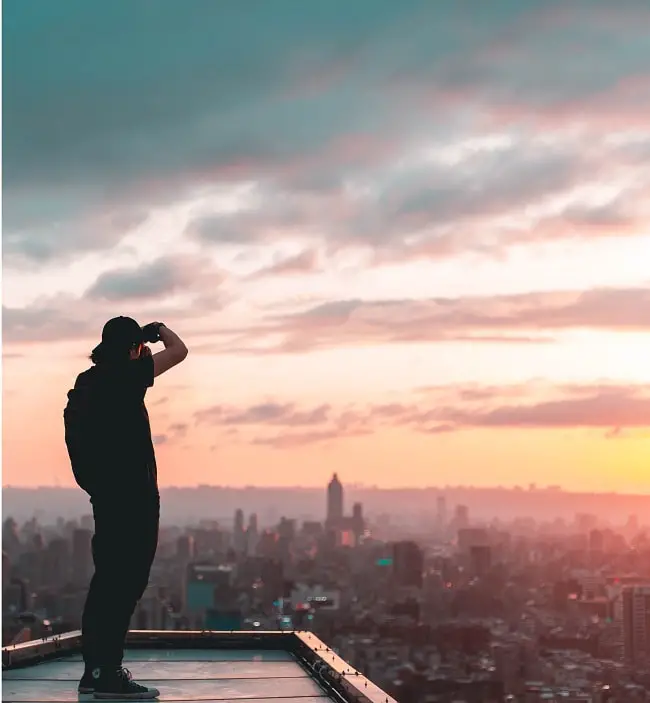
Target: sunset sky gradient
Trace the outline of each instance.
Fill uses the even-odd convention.
[[[555,0],[439,3],[428,0],[221,2],[186,0],[33,3],[3,2],[3,255],[3,485],[73,484],[63,440],[62,412],[67,393],[108,318],[123,313],[144,322],[162,319],[185,340],[191,351],[185,364],[159,379],[148,395],[162,485],[322,485],[335,470],[345,482],[384,486],[559,484],[570,489],[650,492],[650,43],[650,5],[644,0],[561,2]]]

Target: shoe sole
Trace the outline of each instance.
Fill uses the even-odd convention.
[[[159,691],[150,691],[127,694],[120,694],[108,692],[100,692],[94,691],[94,698],[98,700],[152,700],[158,698],[160,695]]]
[[[78,693],[83,695],[86,694],[93,694],[95,691],[94,687],[79,687],[78,689]]]

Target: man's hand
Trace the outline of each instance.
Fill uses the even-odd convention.
[[[141,352],[141,357],[147,357],[152,356],[152,352],[150,348],[146,345],[143,345]]]
[[[144,341],[150,343],[155,343],[161,340],[160,335],[160,330],[161,326],[165,326],[160,322],[151,322],[144,326],[142,329]]]

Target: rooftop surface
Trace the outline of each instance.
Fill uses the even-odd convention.
[[[290,653],[281,651],[211,650],[127,650],[124,663],[138,682],[157,687],[161,691],[160,701],[220,701],[247,700],[295,703],[322,703],[331,699]],[[57,660],[44,662],[28,667],[3,672],[2,701],[41,701],[64,702],[88,699],[93,701],[93,696],[78,696],[77,685],[83,671],[83,664],[80,655],[73,655]]]
[[[328,701],[368,703],[395,703],[393,699],[355,671],[311,633],[266,634],[197,632],[193,633],[140,631],[130,633],[124,663],[138,682],[159,688],[161,701],[201,701],[205,703],[222,701],[273,701],[277,703],[324,703]],[[80,633],[70,633],[56,638],[3,648],[3,672],[2,701],[43,702],[94,701],[92,695],[77,694],[77,685],[83,671],[83,663],[79,651]]]

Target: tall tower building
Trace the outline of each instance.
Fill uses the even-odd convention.
[[[467,528],[469,525],[469,510],[467,506],[463,505],[457,505],[455,509],[455,525],[458,530]]]
[[[343,518],[343,487],[336,473],[335,472],[327,488],[327,524],[331,527],[339,527]]]
[[[248,556],[253,556],[257,553],[257,549],[259,541],[259,531],[257,514],[253,513],[249,517],[248,527],[246,532],[247,552]]]
[[[416,543],[411,541],[403,541],[392,544],[393,572],[394,582],[397,587],[421,588],[423,582],[424,556],[422,551]]]
[[[178,536],[176,554],[178,559],[188,562],[194,558],[195,552],[194,537],[190,534]]]
[[[234,519],[234,524],[235,532],[239,531],[243,531],[244,527],[244,514],[242,509],[238,508],[235,512]]]
[[[244,553],[246,546],[246,538],[244,526],[244,512],[240,509],[235,510],[233,537],[233,547],[236,553],[240,554]]]
[[[623,588],[622,594],[622,628],[624,657],[628,662],[636,664],[646,664],[650,659],[650,585],[636,585]]]
[[[352,527],[356,543],[358,544],[365,530],[365,522],[363,514],[363,508],[361,503],[355,503],[353,506],[352,523]]]
[[[437,504],[436,521],[437,525],[437,529],[441,532],[445,530],[447,526],[447,514],[446,497],[443,495],[439,495],[436,502]]]

